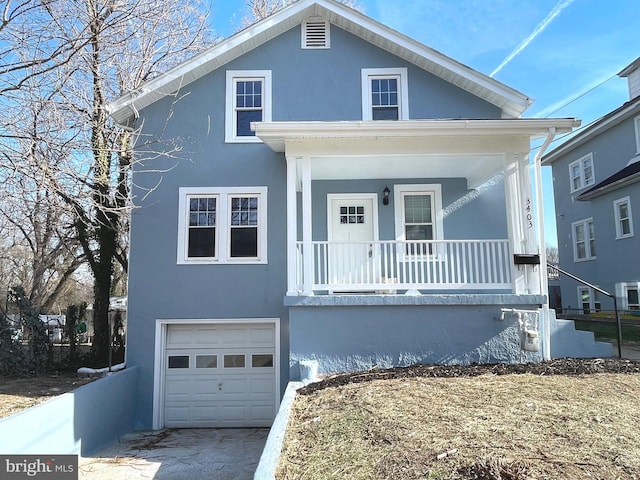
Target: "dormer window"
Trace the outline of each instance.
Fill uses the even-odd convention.
[[[330,47],[330,23],[321,17],[311,17],[302,23],[302,49],[326,49]]]
[[[363,120],[404,120],[409,118],[408,109],[408,85],[406,68],[388,68],[384,69],[362,69],[362,114]]]

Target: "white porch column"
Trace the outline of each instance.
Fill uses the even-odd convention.
[[[297,232],[297,196],[296,192],[297,176],[297,159],[294,157],[287,157],[286,205],[287,205],[286,211],[287,239],[287,295],[298,295],[297,273],[298,269]]]
[[[312,201],[311,178],[311,162],[310,157],[306,156],[301,158],[302,168],[302,205],[303,227],[302,238],[303,244],[303,295],[313,295],[313,261],[314,255],[312,241]]]
[[[506,157],[505,180],[505,190],[509,235],[511,250],[513,254],[534,254],[539,252],[536,243],[536,231],[534,211],[534,204],[531,185],[531,178],[528,157],[528,153],[508,153]],[[539,280],[540,266],[523,265],[514,267],[514,288],[516,294],[540,294],[540,284]]]

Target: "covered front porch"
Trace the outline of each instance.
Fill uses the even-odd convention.
[[[508,120],[433,120],[354,122],[279,122],[254,124],[256,134],[275,151],[285,153],[287,171],[287,296],[309,296],[363,293],[392,295],[399,294],[427,295],[433,293],[544,294],[540,273],[546,271],[536,233],[529,157],[532,139],[569,131],[576,125],[573,119]]]

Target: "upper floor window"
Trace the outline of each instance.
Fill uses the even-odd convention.
[[[266,203],[267,187],[239,187],[235,188],[181,188],[179,201],[178,238],[178,256],[177,260],[179,264],[199,263],[266,263]]]
[[[619,239],[633,236],[633,225],[632,220],[630,199],[628,196],[614,201],[614,213],[616,225],[616,238]]]
[[[596,257],[595,242],[595,236],[593,220],[591,218],[572,223],[572,228],[574,251],[574,261],[578,261],[594,259]]]
[[[408,107],[408,84],[406,68],[384,68],[380,69],[362,69],[362,120],[405,120],[409,118]]]
[[[271,71],[227,71],[226,82],[226,103],[225,142],[260,142],[250,127],[251,122],[271,122]]]
[[[573,162],[569,165],[571,186],[571,193],[594,184],[595,180],[592,155],[590,152],[589,154]]]
[[[636,153],[640,155],[640,116],[634,118],[635,133],[636,145]]]
[[[409,255],[426,254],[434,254],[433,244],[427,242],[431,240],[438,240],[443,239],[442,211],[441,186],[437,184],[421,184],[416,185],[394,185],[396,232],[396,239],[408,242],[404,252]]]

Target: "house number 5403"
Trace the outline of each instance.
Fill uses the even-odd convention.
[[[526,200],[526,209],[525,207],[526,212],[526,216],[527,224],[529,229],[533,228],[533,221],[531,199],[527,197]]]

